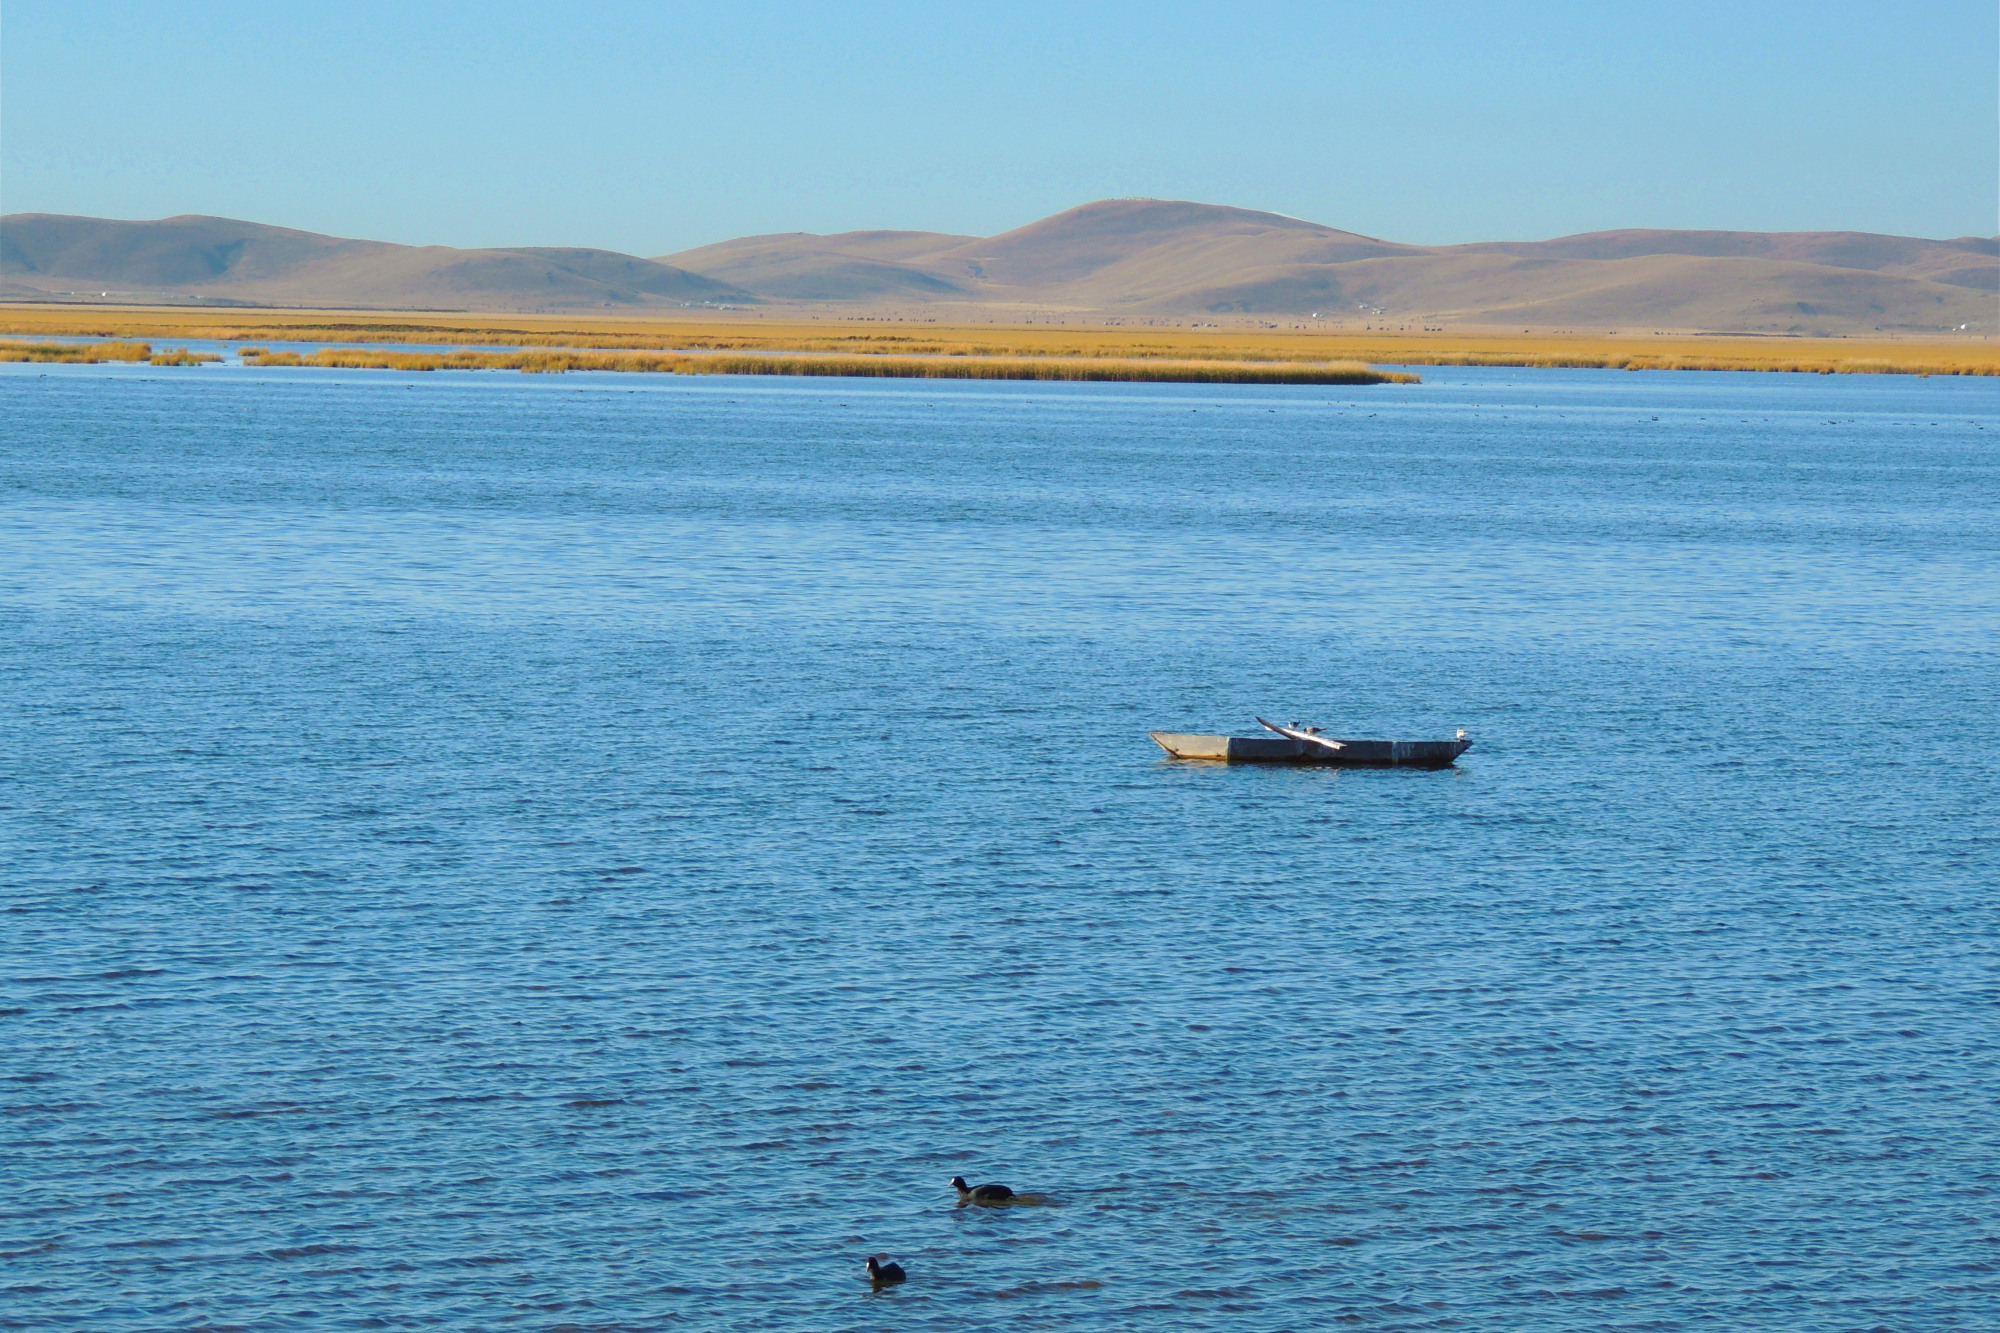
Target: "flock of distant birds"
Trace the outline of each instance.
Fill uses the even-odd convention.
[[[1007,1204],[1018,1196],[1007,1186],[996,1182],[970,1187],[963,1176],[954,1176],[949,1184],[958,1192],[960,1205],[996,1206]],[[877,1255],[866,1259],[866,1271],[873,1287],[878,1290],[884,1287],[905,1282],[908,1277],[907,1271],[898,1263],[884,1261],[885,1256]]]

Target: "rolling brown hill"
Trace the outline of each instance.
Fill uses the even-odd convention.
[[[1028,310],[1131,317],[1309,317],[1349,324],[1441,324],[1572,330],[1712,330],[1819,333],[1994,331],[2000,316],[2000,237],[1935,240],[1866,234],[1624,230],[1533,241],[1426,247],[1389,242],[1277,214],[1195,203],[1127,198],[1091,203],[989,238],[906,231],[750,236],[652,260],[588,249],[448,249],[352,240],[203,216],[134,223],[36,214],[0,218],[0,299],[164,301],[389,309],[567,310],[770,303],[850,309],[987,308],[1000,317]]]
[[[721,281],[652,260],[600,250],[563,248],[460,249],[344,239],[253,223],[191,215],[143,223],[42,214],[16,214],[0,219],[0,300],[78,299],[386,309],[536,310],[730,303],[756,300],[752,295]]]
[[[1086,205],[990,238],[915,232],[861,232],[824,236],[801,233],[746,238],[663,257],[665,261],[780,299],[812,301],[871,299],[926,290],[937,299],[1094,309],[1199,310],[1187,297],[1278,263],[1330,264],[1384,255],[1424,253],[1416,247],[1400,246],[1276,215],[1220,206],[1149,200],[1112,200]],[[866,290],[849,284],[845,275],[865,266],[872,279]]]
[[[791,301],[912,300],[928,281],[927,299],[1145,316],[1220,314],[1539,327],[1630,327],[1791,332],[1944,331],[1962,324],[1994,332],[2000,277],[2000,238],[1933,240],[1854,233],[1766,233],[1627,230],[1525,242],[1426,247],[1393,243],[1275,214],[1184,201],[1102,200],[988,239],[902,232],[757,237],[664,257],[667,262]],[[857,265],[871,274],[868,290],[842,285]]]
[[[884,299],[971,298],[966,286],[944,275],[946,270],[930,261],[955,247],[979,238],[907,231],[864,231],[831,236],[794,233],[747,237],[699,248],[677,257],[679,267],[721,278],[774,300],[808,302],[880,301]]]

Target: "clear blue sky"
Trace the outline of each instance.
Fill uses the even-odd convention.
[[[136,218],[210,212],[349,236],[449,245],[590,245],[652,255],[754,232],[906,228],[990,234],[1091,199],[1143,194],[1264,208],[1395,240],[1432,243],[1536,238],[1615,227],[1847,229],[1945,237],[2000,231],[2000,9],[1993,0],[1860,3],[1315,4],[728,4],[89,4],[7,0],[0,12],[0,209]]]

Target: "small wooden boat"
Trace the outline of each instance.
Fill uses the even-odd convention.
[[[1473,744],[1464,729],[1453,739],[1440,741],[1399,741],[1340,739],[1322,736],[1317,728],[1283,727],[1257,719],[1271,736],[1242,737],[1150,732],[1151,738],[1176,759],[1251,763],[1442,769],[1452,765]]]

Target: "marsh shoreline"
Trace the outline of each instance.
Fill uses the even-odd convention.
[[[1303,328],[1143,327],[1114,323],[967,325],[857,317],[771,316],[644,318],[586,315],[493,315],[166,308],[82,311],[72,307],[0,306],[0,337],[199,340],[231,343],[298,342],[339,345],[340,359],[300,363],[358,365],[397,355],[366,344],[419,344],[428,350],[399,355],[449,358],[436,364],[407,363],[383,368],[586,369],[939,378],[1073,379],[1192,382],[1367,383],[1380,365],[1958,375],[2000,375],[2000,347],[1985,339],[1768,337],[1743,334],[1509,334],[1492,331],[1354,332]],[[754,358],[756,367],[724,365],[717,353]],[[649,353],[674,363],[639,363]],[[619,365],[593,359],[614,353]]]

